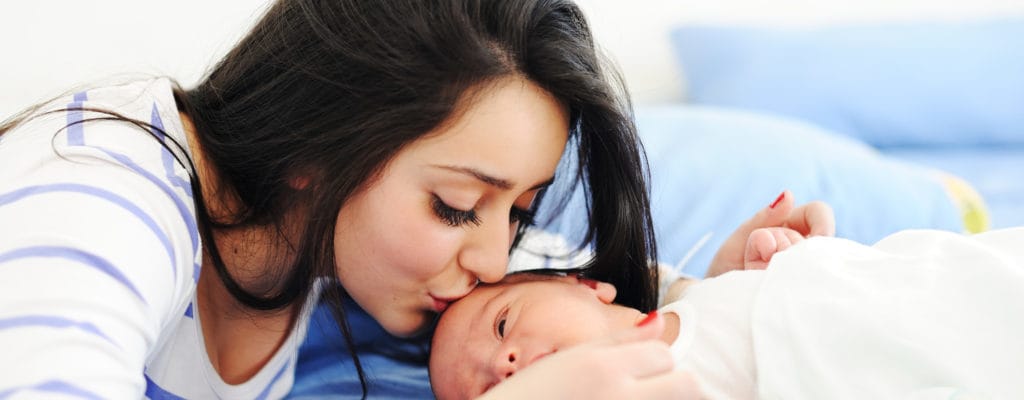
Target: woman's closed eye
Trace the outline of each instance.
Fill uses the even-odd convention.
[[[434,212],[439,218],[443,222],[452,227],[458,227],[467,224],[471,224],[478,227],[482,222],[475,209],[464,210],[453,207],[444,202],[439,196],[433,195],[431,203]],[[516,207],[512,207],[509,214],[509,224],[517,223],[522,226],[532,226],[535,218],[535,211]]]
[[[463,210],[452,207],[448,205],[436,195],[434,195],[431,204],[434,212],[443,222],[452,227],[458,227],[467,224],[472,224],[476,226],[480,225],[481,221],[475,210]]]

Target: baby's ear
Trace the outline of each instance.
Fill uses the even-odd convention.
[[[598,282],[596,290],[598,297],[603,303],[607,304],[611,304],[614,300],[617,294],[616,288],[611,284],[604,282]]]
[[[599,300],[606,304],[609,304],[613,302],[617,294],[616,288],[612,285],[608,283],[586,278],[579,278],[579,283],[589,287],[594,291]]]

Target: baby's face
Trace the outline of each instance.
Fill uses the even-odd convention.
[[[633,326],[645,315],[634,309],[611,304],[616,291],[610,284],[571,277],[557,277],[525,274],[507,278],[502,283],[478,287],[468,296],[456,302],[443,313],[434,334],[430,363],[430,378],[435,394],[442,400],[474,398],[521,369],[543,357],[565,348],[584,342],[607,337],[614,332]]]

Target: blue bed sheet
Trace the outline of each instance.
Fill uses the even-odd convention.
[[[1024,146],[958,146],[932,148],[924,147],[890,148],[882,151],[889,156],[940,169],[954,174],[970,183],[981,195],[989,211],[991,225],[992,229],[1019,226],[1024,226]]]

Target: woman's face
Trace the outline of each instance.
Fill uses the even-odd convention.
[[[529,81],[516,77],[499,80],[436,130],[402,149],[383,170],[382,174],[344,204],[338,216],[335,234],[335,254],[339,279],[351,297],[391,334],[404,337],[416,333],[451,302],[466,295],[478,281],[497,282],[506,273],[509,249],[521,216],[530,206],[537,192],[551,182],[568,137],[568,113],[550,94]]]

